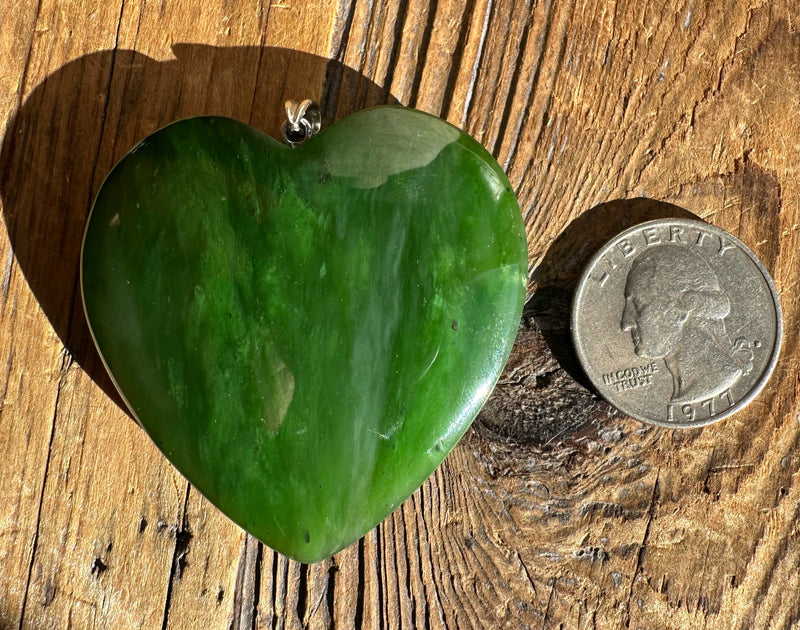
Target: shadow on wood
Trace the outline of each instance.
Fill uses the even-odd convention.
[[[595,206],[572,221],[552,244],[532,277],[537,290],[525,306],[525,313],[533,317],[543,334],[551,351],[564,369],[587,388],[591,387],[578,361],[571,338],[570,319],[572,296],[582,273],[591,258],[612,238],[625,229],[646,221],[667,218],[683,218],[700,220],[697,216],[676,205],[647,198],[635,198],[609,201]]]
[[[598,397],[583,372],[575,353],[570,330],[570,315],[573,292],[584,269],[593,255],[609,240],[624,229],[645,221],[671,217],[697,219],[695,215],[676,205],[645,198],[617,200],[597,205],[573,220],[551,245],[541,263],[533,273],[535,292],[526,305],[520,329],[507,366],[495,392],[479,416],[476,428],[483,436],[531,449],[540,457],[562,457],[564,448],[573,449],[577,441],[587,438],[595,439],[608,421],[626,417]]]
[[[283,104],[286,99],[312,98],[320,101],[324,125],[363,107],[396,101],[375,84],[336,61],[280,48],[240,47],[224,48],[184,44],[172,47],[176,59],[161,62],[131,50],[102,51],[86,55],[64,65],[36,87],[5,131],[0,158],[0,195],[13,252],[30,287],[68,353],[121,408],[125,408],[107,374],[91,339],[81,303],[79,272],[80,251],[85,221],[97,190],[114,163],[143,137],[174,120],[195,115],[223,115],[247,122],[277,138],[285,115]]]

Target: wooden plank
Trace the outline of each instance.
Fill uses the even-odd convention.
[[[800,218],[797,166],[800,162],[800,16],[791,0],[648,3],[641,0],[360,0],[202,4],[133,0],[105,3],[0,0],[0,114],[4,123],[0,196],[7,233],[0,237],[3,299],[0,322],[0,627],[219,628],[788,628],[800,625],[798,510],[800,495],[798,339]],[[91,198],[112,164],[141,137],[175,118],[200,113],[228,114],[277,135],[285,99],[319,98],[327,122],[374,103],[401,102],[442,116],[472,133],[498,157],[518,193],[529,237],[531,298],[507,372],[474,427],[437,472],[381,526],[327,562],[308,567],[277,555],[228,521],[178,475],[121,409],[89,339],[76,290],[80,237]],[[614,411],[585,388],[569,342],[567,322],[571,287],[593,248],[628,222],[676,213],[696,215],[736,234],[764,260],[780,291],[787,334],[774,378],[751,407],[722,423],[690,432],[648,428]]]

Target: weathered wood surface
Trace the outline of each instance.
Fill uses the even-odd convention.
[[[0,628],[800,628],[800,389],[797,334],[800,261],[800,11],[793,0],[465,0],[287,0],[216,3],[52,0],[0,0],[0,129],[4,129],[0,196],[6,229],[0,237]],[[285,98],[319,98],[328,122],[370,104],[395,101],[440,115],[471,132],[497,156],[518,192],[529,234],[532,296],[507,373],[477,423],[433,477],[381,526],[329,561],[305,567],[278,556],[226,520],[177,474],[120,407],[89,340],[76,287],[81,232],[93,194],[115,160],[140,137],[175,118],[198,113],[228,114],[276,135]],[[773,275],[783,303],[786,338],[774,378],[750,408],[719,424],[689,432],[648,428],[615,412],[585,389],[570,348],[566,325],[570,291],[581,264],[602,239],[633,220],[689,212],[736,234],[760,256]]]

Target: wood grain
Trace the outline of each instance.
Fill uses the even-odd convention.
[[[30,628],[683,628],[800,628],[800,393],[798,331],[800,278],[800,13],[792,0],[716,0],[649,2],[642,0],[286,0],[215,3],[52,0],[0,0],[0,120],[3,124],[0,189],[5,230],[0,239],[0,630]],[[285,99],[318,98],[327,123],[373,103],[398,102],[440,115],[473,134],[499,158],[518,194],[529,239],[530,297],[508,368],[473,428],[436,473],[378,528],[330,560],[308,567],[279,556],[229,522],[177,474],[123,410],[90,342],[76,286],[80,240],[91,199],[114,161],[145,134],[178,117],[201,113],[228,114],[277,135]],[[659,216],[696,216],[732,232],[757,253],[773,276],[782,299],[786,336],[774,377],[752,405],[726,421],[703,429],[675,431],[646,427],[616,412],[587,389],[570,344],[567,323],[572,288],[583,264],[604,239],[633,222]]]

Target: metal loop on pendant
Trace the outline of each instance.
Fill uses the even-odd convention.
[[[318,133],[321,127],[321,112],[318,104],[310,99],[305,99],[299,104],[293,101],[287,101],[285,105],[287,118],[282,127],[282,137],[289,146],[293,147],[303,143],[314,134]]]

